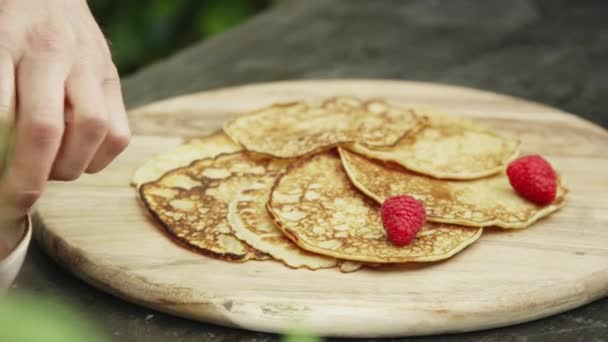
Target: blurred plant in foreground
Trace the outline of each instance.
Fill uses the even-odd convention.
[[[16,290],[0,297],[0,341],[7,342],[109,342],[98,326],[82,315],[78,310],[50,297],[20,290]],[[301,328],[293,327],[281,337],[281,342],[321,342],[322,339]]]
[[[51,299],[47,296],[43,297],[35,294],[12,291],[0,297],[0,341],[7,342],[84,342],[106,342],[110,340],[105,339],[96,327],[88,321],[83,319],[79,313],[73,309]]]
[[[292,329],[285,334],[282,338],[282,342],[321,342],[322,340],[321,338],[305,330],[301,329]]]

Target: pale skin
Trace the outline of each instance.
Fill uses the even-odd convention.
[[[17,217],[25,215],[42,195],[48,180],[71,181],[86,173],[96,173],[104,169],[129,143],[130,133],[121,92],[119,75],[113,63],[108,45],[85,0],[0,0],[0,114],[13,125],[15,135],[14,155],[0,186],[2,206],[11,210]]]

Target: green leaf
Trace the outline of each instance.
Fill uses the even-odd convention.
[[[257,12],[255,1],[247,0],[211,0],[204,6],[201,9],[198,16],[197,28],[199,33],[204,36],[211,36],[222,32],[240,23]]]

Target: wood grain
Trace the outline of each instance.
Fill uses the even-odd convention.
[[[602,128],[555,109],[514,98],[476,90],[415,82],[349,80],[285,82],[238,87],[180,97],[142,107],[131,112],[132,125],[137,136],[124,154],[108,169],[97,175],[84,177],[73,183],[53,183],[38,209],[44,224],[37,227],[37,239],[51,256],[85,281],[126,300],[180,316],[229,326],[279,333],[296,322],[324,335],[361,337],[418,335],[468,331],[513,324],[547,316],[583,305],[608,294],[608,143],[608,134]],[[224,121],[242,111],[282,100],[325,97],[334,95],[381,97],[398,105],[425,104],[459,115],[477,118],[505,133],[521,136],[524,153],[542,153],[560,170],[571,191],[564,209],[524,231],[488,230],[479,242],[448,261],[426,265],[411,265],[382,270],[367,270],[343,275],[335,270],[310,271],[289,269],[275,262],[254,262],[235,264],[213,260],[188,251],[172,243],[145,214],[128,184],[133,171],[148,157],[178,144],[182,137],[202,134],[217,129]]]

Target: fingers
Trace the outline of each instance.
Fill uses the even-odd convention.
[[[0,181],[0,230],[2,230],[3,223],[10,220],[14,217],[13,210],[12,195],[5,178],[2,178],[7,168],[11,145],[11,135],[14,116],[15,92],[15,68],[11,55],[4,49],[0,48],[0,150]],[[1,246],[0,246],[0,259],[2,256]]]
[[[66,83],[67,98],[71,106],[66,112],[66,129],[61,147],[54,164],[50,179],[68,181],[77,179],[87,168],[106,135],[108,126],[108,119],[105,99],[99,77],[85,69],[73,71]]]
[[[12,189],[14,203],[18,209],[28,210],[40,195],[49,176],[53,163],[61,142],[64,126],[64,87],[69,63],[58,53],[52,53],[56,50],[43,48],[39,52],[24,55],[17,69],[17,100],[18,104],[16,120],[16,132],[14,153],[6,176]],[[52,47],[48,45],[43,47]]]
[[[10,132],[13,124],[15,99],[15,68],[12,57],[9,52],[0,48],[0,134],[0,175],[4,174],[8,156],[8,150],[10,146]]]
[[[0,48],[0,120],[12,122],[15,102],[15,66],[11,54],[7,51]]]
[[[108,130],[103,142],[97,151],[91,162],[86,170],[89,173],[95,173],[100,171],[113,161],[112,160],[126,148],[130,139],[130,132],[121,90],[119,75],[113,67],[101,85],[105,98],[105,108],[107,109],[108,125]]]

